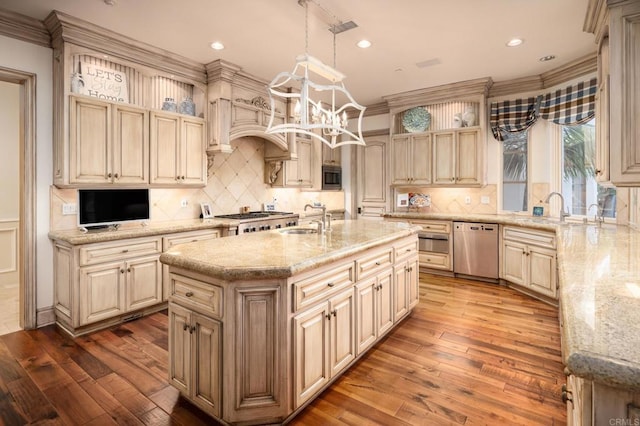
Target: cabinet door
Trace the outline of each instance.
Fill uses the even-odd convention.
[[[455,143],[455,136],[454,132],[433,133],[433,183],[450,185],[455,183],[455,172],[456,168],[455,161],[456,156]]]
[[[356,286],[356,345],[358,354],[365,352],[375,341],[377,337],[376,324],[376,294],[377,280],[375,276],[360,283]]]
[[[529,264],[529,284],[532,290],[545,295],[556,298],[556,252],[552,250],[529,246],[528,258]]]
[[[412,173],[411,179],[413,184],[431,184],[431,137],[428,133],[424,135],[417,135],[412,137],[411,151],[408,160]]]
[[[284,161],[284,171],[283,169],[284,176],[284,186],[291,187],[296,187],[300,185],[301,180],[298,176],[299,167],[298,166],[298,160],[293,160],[289,161]]]
[[[502,278],[515,284],[525,285],[527,279],[526,275],[527,263],[528,265],[526,251],[528,246],[515,242],[505,240],[503,244],[503,274]]]
[[[408,271],[406,276],[407,282],[409,301],[409,309],[413,309],[419,302],[419,262],[418,258],[414,257],[407,262],[408,267]]]
[[[169,337],[168,341],[169,351],[169,382],[184,394],[189,395],[191,384],[191,350],[190,311],[180,306],[173,303],[169,303]]]
[[[113,106],[114,114],[113,149],[112,162],[113,182],[124,184],[144,184],[149,182],[149,116],[147,111],[141,109],[119,105]]]
[[[192,359],[191,357],[192,375],[191,397],[193,401],[206,411],[216,416],[220,416],[221,391],[221,330],[220,323],[196,313],[191,313],[191,319]]]
[[[180,120],[181,128],[181,145],[179,182],[183,184],[205,185],[207,176],[205,152],[205,143],[206,145],[204,122],[202,121],[184,118]]]
[[[607,74],[604,81],[599,83],[598,97],[596,103],[596,168],[595,173],[597,182],[609,182],[610,178],[609,169],[609,149],[610,145],[609,138],[609,77]]]
[[[330,360],[331,378],[339,373],[354,359],[356,354],[355,345],[355,313],[354,292],[352,288],[349,289],[329,300],[329,308],[331,313],[330,324]]]
[[[322,143],[322,163],[329,165],[337,165],[337,166],[341,165],[341,147],[333,148],[335,149],[330,148],[326,143]]]
[[[158,255],[153,256],[134,260],[126,262],[127,279],[126,286],[126,310],[130,311],[157,304],[162,302],[162,296],[161,265]]]
[[[394,321],[397,321],[408,313],[408,285],[407,281],[408,275],[408,267],[406,263],[394,267],[394,281],[393,279],[394,289],[393,293],[394,301]]]
[[[110,263],[89,267],[80,268],[79,294],[80,300],[80,325],[83,325],[109,318],[121,314],[125,312],[125,298],[124,291],[125,276],[126,272],[124,263],[120,262],[116,263]]]
[[[456,157],[457,168],[455,176],[455,183],[461,185],[471,185],[481,183],[480,169],[480,165],[482,158],[479,141],[479,129],[473,130],[460,130],[456,132]]]
[[[329,314],[328,303],[324,303],[298,315],[293,319],[295,352],[294,357],[295,362],[294,367],[295,382],[294,395],[296,408],[312,397],[328,381],[330,376],[328,355],[329,335],[329,323],[327,319]]]
[[[298,178],[300,186],[309,187],[313,186],[313,179],[314,161],[312,140],[302,139],[298,141]]]
[[[111,105],[104,102],[70,96],[70,120],[69,135],[70,139],[69,152],[69,183],[109,183],[113,174],[111,167]]]
[[[150,163],[151,175],[150,184],[178,184],[180,175],[180,148],[179,141],[180,137],[179,126],[179,116],[165,115],[158,113],[151,113],[150,144],[151,159]]]
[[[376,306],[376,320],[377,336],[380,336],[390,329],[391,329],[394,323],[393,294],[393,271],[390,267],[388,270],[378,275],[377,280],[378,280],[376,297],[377,301]]]
[[[410,143],[410,136],[394,136],[391,140],[391,154],[392,184],[405,184],[410,183],[411,178],[410,169],[408,166]],[[376,173],[380,173],[379,169]]]

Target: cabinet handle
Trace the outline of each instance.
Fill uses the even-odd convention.
[[[412,272],[413,268],[411,267],[409,267],[408,270],[408,272]]]
[[[455,177],[452,177],[451,180],[452,182],[455,181]]]
[[[334,287],[335,284],[333,282],[329,282],[328,284],[327,282],[327,286],[330,287]]]
[[[121,274],[124,274],[125,270],[124,272],[124,269],[120,269]]]
[[[381,264],[378,260],[377,262],[376,260],[375,265],[380,266]]]
[[[108,173],[107,176],[107,178],[110,178],[108,179],[112,178],[112,173]]]
[[[127,272],[131,272],[131,268],[129,266],[127,269]]]
[[[335,317],[337,316],[337,310],[335,309],[330,313]]]
[[[115,173],[114,176],[115,179],[118,179],[119,178],[119,174],[117,173]]]
[[[126,253],[130,250],[127,249],[124,249],[123,248],[122,253]]]
[[[329,313],[324,316],[329,320],[331,319],[331,312],[329,312]]]
[[[190,331],[190,334],[194,334],[193,333],[196,329],[196,327],[194,326],[192,326],[189,331]]]
[[[185,323],[183,326],[183,331],[185,331],[189,328],[188,324]]]
[[[195,294],[194,293],[190,291],[186,293],[185,296],[187,297],[191,297]]]
[[[598,169],[596,169],[595,172],[596,175],[600,175],[602,172],[602,170]]]
[[[409,248],[408,249],[407,247],[406,252],[410,252],[413,250]]]
[[[184,176],[182,176],[182,180],[185,180],[187,178]]]
[[[192,242],[196,242],[199,240],[197,239],[193,239]]]
[[[562,394],[562,401],[566,404],[569,400],[572,404],[573,403],[572,394],[570,391],[563,391]]]

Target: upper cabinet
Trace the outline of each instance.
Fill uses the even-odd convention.
[[[108,187],[116,185],[137,186],[206,186],[206,73],[203,65],[95,26],[54,10],[44,22],[51,33],[54,52],[54,160],[54,185],[61,187]],[[174,133],[157,132],[164,125]],[[170,172],[163,167],[174,163],[175,167]],[[162,125],[158,124],[158,117],[164,117]],[[153,174],[160,168],[163,172]]]
[[[322,165],[330,165],[341,166],[341,155],[342,147],[332,148],[322,142]]]
[[[585,31],[595,34],[598,47],[598,81],[599,87],[596,108],[596,126],[597,130],[596,153],[596,176],[599,182],[610,182],[617,186],[640,186],[640,144],[637,139],[640,132],[640,122],[636,119],[640,113],[640,73],[640,3],[632,0],[589,0],[584,27]]]
[[[471,187],[484,185],[486,178],[485,146],[486,142],[486,95],[493,82],[489,78],[485,78],[403,93],[384,98],[389,103],[391,120],[390,128],[391,138],[391,184],[399,186],[454,186]]]

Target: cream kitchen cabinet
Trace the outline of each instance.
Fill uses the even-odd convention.
[[[331,148],[326,144],[322,142],[322,164],[338,166],[342,165],[341,164],[341,154],[342,148],[340,147],[335,148]]]
[[[283,166],[272,186],[277,187],[290,187],[311,188],[314,184],[313,176],[316,169],[315,158],[312,139],[308,138],[302,138],[298,137],[296,141],[297,160],[284,161]]]
[[[507,281],[539,294],[555,299],[557,298],[556,244],[555,234],[548,232],[505,226],[502,235],[502,257],[501,278]]]
[[[375,275],[360,281],[356,286],[356,348],[358,354],[364,353],[384,334],[391,329],[394,323],[393,276],[393,268],[387,268]]]
[[[68,179],[62,181],[72,185],[101,185],[105,184],[140,185],[149,183],[149,115],[147,110],[127,105],[104,102],[87,97],[70,95],[70,106]]]
[[[419,303],[419,287],[418,274],[414,271],[418,271],[418,243],[415,241],[394,247],[394,286],[393,290],[394,296],[394,321],[398,321]]]
[[[170,383],[188,397],[190,401],[202,409],[217,416],[221,415],[221,391],[220,386],[221,380],[221,324],[217,321],[174,303],[169,303],[169,353],[172,360],[169,367],[169,379]]]
[[[426,133],[412,135],[408,134],[396,135],[391,138],[391,173],[392,179],[391,183],[395,185],[427,185],[431,183],[431,171],[432,167],[431,154],[431,135]]]
[[[205,120],[195,117],[190,117],[173,113],[154,111],[150,117],[151,126],[150,137],[151,160],[150,164],[151,174],[150,181],[151,185],[164,186],[194,186],[201,187],[206,185],[207,179],[207,174],[205,150],[206,145],[205,130]]]
[[[353,289],[350,287],[327,301],[297,315],[293,318],[294,340],[294,361],[295,405],[300,406],[319,391],[331,378],[338,374],[355,359],[355,309]]]
[[[483,152],[481,141],[480,128],[465,128],[433,133],[433,185],[479,186],[483,184],[483,157]]]

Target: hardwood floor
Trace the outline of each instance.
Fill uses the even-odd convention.
[[[561,361],[557,309],[503,287],[471,281],[421,275],[421,301],[410,318],[392,332],[290,423],[294,425],[454,425],[561,425],[566,423],[566,408],[560,396],[564,375]],[[157,314],[73,340],[53,326],[0,336],[0,423],[7,425],[31,424],[98,425],[116,424],[185,425],[213,424],[210,418],[180,397],[167,382],[167,313]]]

